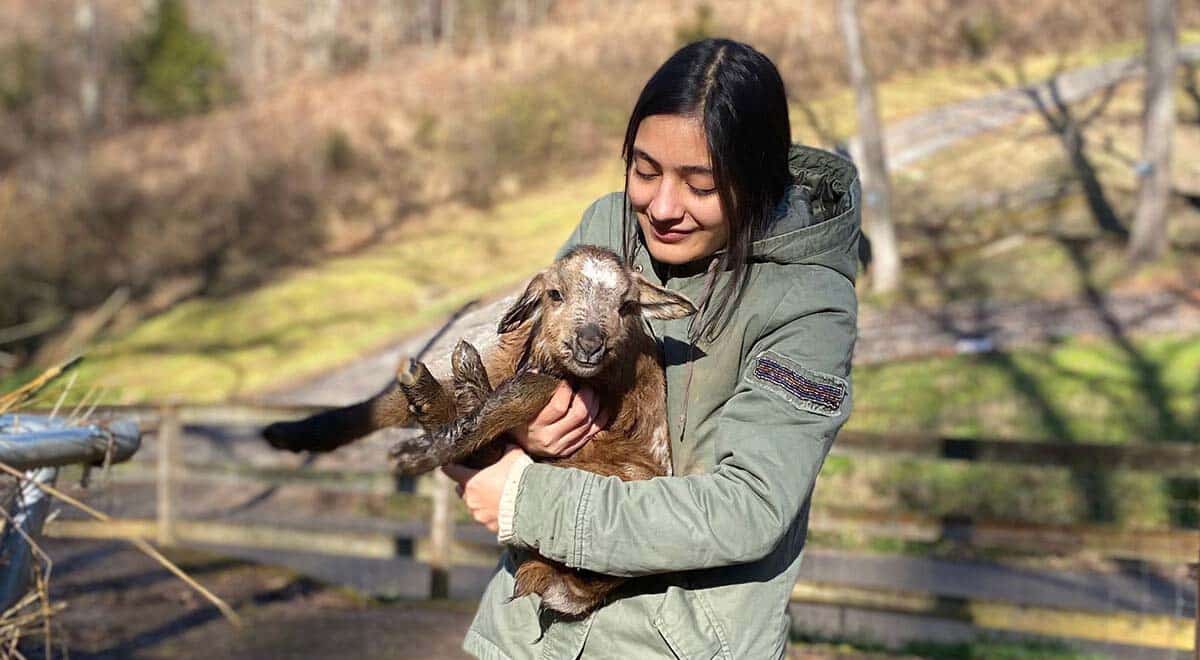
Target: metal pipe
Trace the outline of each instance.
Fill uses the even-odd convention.
[[[11,525],[6,525],[4,534],[0,541],[0,612],[4,612],[21,600],[26,592],[34,563],[33,548],[30,541],[36,542],[39,537],[48,512],[51,499],[37,484],[53,484],[57,477],[58,467],[44,467],[27,473],[28,480],[21,483],[10,511]]]
[[[46,416],[36,415],[7,414],[0,416],[0,461],[20,470],[84,463],[97,464],[106,461],[117,463],[129,459],[140,448],[141,434],[137,423],[123,420],[66,427]]]

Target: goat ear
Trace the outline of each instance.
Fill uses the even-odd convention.
[[[684,295],[654,284],[641,275],[634,273],[634,279],[638,286],[639,302],[643,315],[650,318],[663,319],[674,319],[683,318],[696,313],[697,309],[693,303]]]
[[[541,298],[544,291],[545,278],[541,272],[533,277],[520,297],[505,313],[498,326],[498,333],[503,334],[513,331],[521,324],[538,316],[541,310]]]

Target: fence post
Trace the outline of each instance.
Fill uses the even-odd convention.
[[[451,511],[453,481],[439,470],[433,472],[432,512],[430,526],[430,564],[431,572],[430,595],[432,599],[443,599],[449,597],[449,573],[451,565],[451,550],[453,543],[453,527],[454,523]]]
[[[178,409],[173,405],[168,405],[161,408],[157,436],[158,444],[157,477],[157,524],[156,533],[158,545],[171,546],[176,541],[174,501],[174,486],[176,475],[177,445],[181,430]]]

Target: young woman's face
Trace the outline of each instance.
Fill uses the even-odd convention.
[[[627,192],[651,255],[658,261],[671,264],[683,264],[712,254],[725,247],[730,232],[714,182],[704,129],[696,118],[679,115],[651,115],[641,121],[635,139]]]

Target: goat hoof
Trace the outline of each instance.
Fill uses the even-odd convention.
[[[410,357],[403,360],[397,371],[397,379],[402,385],[409,386],[415,386],[420,376],[419,362]]]

